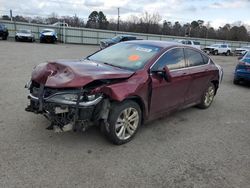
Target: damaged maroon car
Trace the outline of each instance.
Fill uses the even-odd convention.
[[[25,110],[43,115],[50,120],[51,124],[47,129],[53,129],[58,132],[71,130],[82,131],[93,125],[100,125],[103,131],[114,144],[122,144],[131,140],[135,135],[140,125],[146,122],[163,116],[177,110],[196,105],[204,109],[210,106],[216,93],[222,78],[222,68],[213,62],[208,55],[197,49],[180,44],[167,42],[153,41],[131,41],[117,44],[103,50],[97,52],[81,60],[59,60],[41,64],[35,67],[32,73],[31,80],[27,85],[30,91],[28,98],[31,102]]]

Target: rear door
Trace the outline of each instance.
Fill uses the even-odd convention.
[[[184,103],[187,92],[191,82],[191,77],[189,74],[187,69],[185,69],[186,65],[184,56],[184,52],[183,48],[175,48],[168,51],[162,56],[160,58],[154,65],[151,69],[152,91],[150,114],[153,116],[158,116],[163,113],[167,112],[179,107]],[[162,70],[165,65],[169,68],[172,79],[170,81],[166,81],[161,75],[152,72],[155,70]]]
[[[185,48],[184,50],[187,63],[187,65],[189,68],[189,73],[192,77],[192,81],[189,88],[186,100],[186,103],[191,103],[201,99],[201,97],[208,86],[208,82],[209,83],[212,76],[211,72],[210,71],[209,58],[203,54],[198,51],[194,49],[189,48]]]

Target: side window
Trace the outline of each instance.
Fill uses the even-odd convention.
[[[185,55],[189,66],[196,66],[205,64],[202,56],[201,53],[198,52],[194,50],[190,49],[185,49]]]
[[[167,64],[167,68],[168,67],[170,71],[171,70],[182,68],[186,67],[185,66],[185,64],[184,53],[183,48],[175,48],[165,53],[156,63],[153,68],[153,70],[160,70],[164,68]]]
[[[227,48],[227,45],[221,45],[222,48]]]
[[[121,41],[127,41],[128,39],[128,37],[123,37]]]
[[[192,44],[191,41],[187,41],[187,44],[190,45]]]

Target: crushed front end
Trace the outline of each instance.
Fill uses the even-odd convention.
[[[78,88],[73,89],[71,88],[61,89],[63,88],[58,89],[46,87],[45,85],[37,83],[34,81],[30,81],[26,86],[30,91],[28,98],[30,102],[26,109],[26,111],[44,115],[52,124],[47,129],[52,129],[58,132],[73,130],[76,131],[83,131],[90,126],[100,122],[100,120],[106,119],[108,115],[109,104],[109,100],[105,99],[104,95],[100,93],[96,94],[91,93],[88,89]]]

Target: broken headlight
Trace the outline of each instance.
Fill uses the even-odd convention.
[[[78,94],[76,93],[59,93],[55,94],[51,96],[47,99],[48,102],[59,103],[70,104],[74,104],[76,103],[78,98]],[[82,98],[81,96],[80,100]]]
[[[46,101],[49,102],[63,104],[72,105],[76,105],[78,100],[79,94],[80,93],[57,93],[47,98]],[[84,105],[85,103],[87,104],[88,102],[97,101],[101,100],[102,96],[102,94],[100,93],[96,94],[88,94],[90,95],[85,94],[81,94],[79,99],[79,103]],[[91,102],[90,104],[92,104]]]

